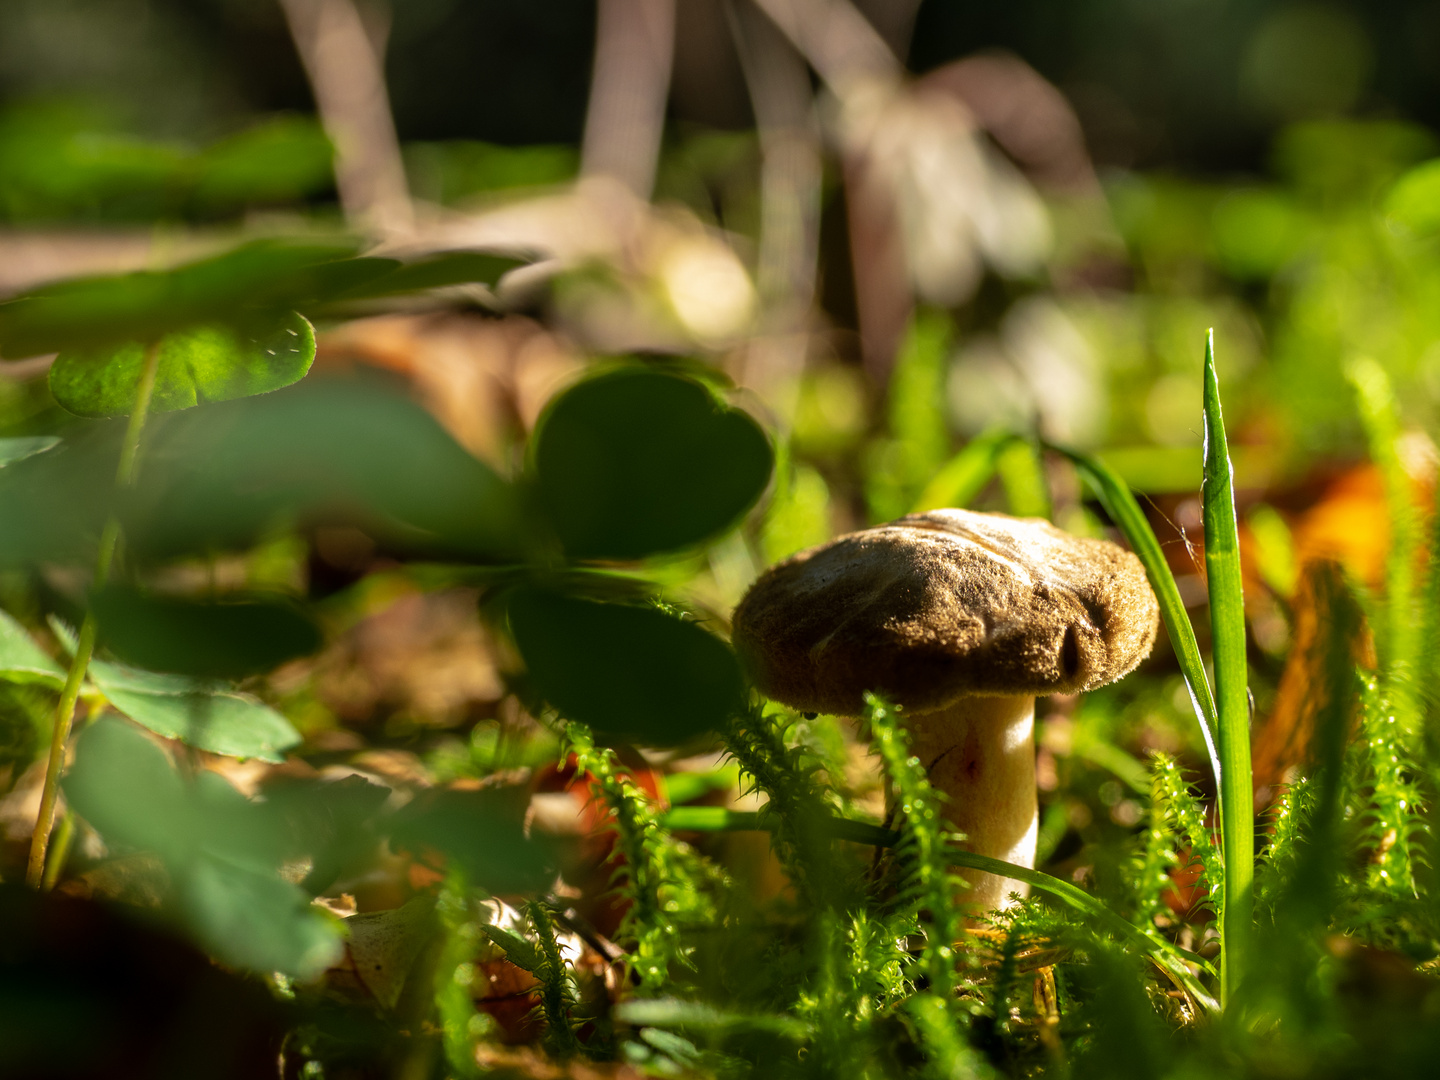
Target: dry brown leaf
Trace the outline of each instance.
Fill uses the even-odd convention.
[[[1345,592],[1320,587],[1322,576],[1343,574],[1336,562],[1318,557],[1303,565],[1293,607],[1293,642],[1270,715],[1255,737],[1252,768],[1257,794],[1257,809],[1268,803],[1276,787],[1285,780],[1287,771],[1306,762],[1313,736],[1315,719],[1323,703],[1315,689],[1324,686],[1327,644],[1321,632],[1336,624],[1336,613],[1331,606],[1336,602],[1354,604]],[[1360,635],[1349,644],[1357,664],[1374,668],[1374,646],[1361,615],[1354,620]]]

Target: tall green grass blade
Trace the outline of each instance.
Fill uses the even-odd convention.
[[[1346,376],[1354,390],[1371,457],[1383,477],[1391,535],[1385,570],[1385,598],[1377,629],[1384,676],[1382,689],[1407,736],[1419,727],[1417,693],[1423,630],[1416,613],[1417,582],[1415,569],[1420,548],[1421,520],[1411,492],[1412,484],[1399,455],[1400,427],[1392,385],[1384,369],[1373,359],[1363,358],[1346,365]]]
[[[1161,615],[1188,689],[1217,783],[1223,772],[1215,737],[1217,726],[1216,709],[1193,628],[1160,544],[1128,486],[1109,466],[1096,458],[1060,447],[1051,447],[1072,461],[1114,523],[1121,529],[1135,554],[1140,558],[1159,603]]]
[[[659,818],[660,826],[671,832],[687,832],[751,831],[774,828],[773,819],[758,811],[736,811],[710,806],[684,806],[673,808]],[[893,846],[900,835],[895,831],[864,822],[839,817],[829,816],[819,822],[817,831],[830,838],[877,846]]]
[[[777,444],[773,491],[761,526],[760,545],[768,566],[800,550],[824,543],[831,536],[830,513],[830,491],[822,475],[813,467],[794,461],[788,440],[778,440]]]
[[[941,508],[964,508],[979,495],[995,474],[999,457],[1006,449],[1021,438],[1007,429],[994,428],[976,437],[955,455],[933,476],[911,508],[912,513]]]
[[[890,438],[873,442],[865,463],[865,495],[873,521],[890,521],[904,514],[919,492],[947,459],[952,447],[945,407],[946,368],[953,329],[949,316],[942,311],[922,310],[916,313],[901,345],[889,383],[887,416]]]
[[[1053,513],[1042,453],[1038,443],[1029,439],[1015,439],[1001,450],[997,457],[996,466],[1011,513],[1016,516],[1049,519]]]
[[[1204,366],[1205,467],[1202,498],[1221,762],[1220,801],[1224,899],[1221,917],[1221,1006],[1232,998],[1248,965],[1248,946],[1253,918],[1254,820],[1244,602],[1232,470],[1224,427],[1214,359],[1213,329],[1207,338]]]

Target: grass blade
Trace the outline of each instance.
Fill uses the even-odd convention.
[[[1384,603],[1377,621],[1380,651],[1384,669],[1384,692],[1401,723],[1403,734],[1410,738],[1420,729],[1417,690],[1425,629],[1416,612],[1417,585],[1415,572],[1421,548],[1421,517],[1412,492],[1412,483],[1399,454],[1400,424],[1393,389],[1385,370],[1373,359],[1365,358],[1348,363],[1345,374],[1354,388],[1371,458],[1383,477],[1390,528],[1390,543],[1386,559]]]
[[[1204,362],[1205,469],[1202,490],[1205,544],[1221,760],[1220,789],[1221,840],[1225,890],[1221,929],[1221,1006],[1231,999],[1245,972],[1253,911],[1254,823],[1244,602],[1231,462],[1223,423],[1211,332],[1207,340]]]
[[[760,813],[753,811],[737,811],[711,806],[685,806],[672,808],[659,819],[662,826],[670,832],[684,831],[707,832],[764,830],[767,826]],[[893,846],[898,840],[899,832],[867,823],[838,817],[831,817],[821,822],[821,829],[831,838],[884,847]]]
[[[1005,492],[1010,514],[1019,517],[1042,518],[1048,520],[1052,517],[1052,506],[1041,448],[1035,440],[1017,438],[1002,449],[996,460],[996,469]]]
[[[1218,1012],[1218,1005],[1187,965],[1204,962],[1187,954],[1159,936],[1146,933],[1078,887],[1046,873],[950,846],[946,853],[950,864],[1025,882],[1142,950],[1189,994],[1207,1012]],[[767,825],[755,812],[731,811],[717,807],[681,807],[670,810],[662,819],[663,826],[674,831],[760,831]],[[822,824],[826,832],[833,837],[880,847],[893,847],[901,838],[897,831],[832,815]]]
[[[1121,529],[1134,552],[1144,565],[1189,693],[1218,786],[1223,772],[1214,732],[1218,725],[1215,706],[1196,638],[1182,599],[1159,542],[1128,486],[1112,469],[1096,458],[1059,447],[1049,447],[1072,461],[1114,523]]]
[[[981,492],[995,474],[1001,454],[1012,444],[1022,440],[1008,429],[994,428],[975,437],[935,473],[911,508],[911,512],[916,513],[939,508],[964,508]]]

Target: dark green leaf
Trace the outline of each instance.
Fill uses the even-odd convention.
[[[108,717],[99,721],[82,738],[84,753],[79,753],[64,785],[73,806],[112,843],[154,852],[170,863],[183,864],[202,848],[234,857],[279,863],[285,852],[278,816],[267,805],[252,803],[218,774],[204,770],[188,783],[175,772],[160,747],[129,724]]]
[[[250,544],[270,526],[296,518],[351,522],[398,546],[468,558],[487,559],[516,556],[521,546],[519,508],[512,489],[485,465],[463,450],[424,408],[374,381],[333,379],[307,382],[281,392],[176,416],[154,434],[135,495],[125,514],[129,549],[152,557]]]
[[[44,453],[33,455],[0,468],[0,566],[32,565],[41,562],[59,563],[71,560],[93,564],[95,544],[106,517],[113,510],[114,483],[123,425],[103,422],[78,429],[75,437]]]
[[[349,258],[354,249],[351,243],[259,241],[221,255],[170,270],[72,280],[47,287],[0,305],[0,355],[13,359],[42,353],[157,340],[172,332],[197,325],[217,324],[245,326],[265,321],[361,286],[364,282],[388,273],[398,265],[393,259]]]
[[[649,745],[673,744],[721,726],[743,703],[743,684],[735,656],[724,642],[698,626],[655,609],[594,602],[527,587],[514,593],[508,602],[509,626],[537,691],[564,717],[587,724],[602,733],[632,737]]]
[[[322,641],[317,625],[292,602],[272,597],[233,597],[218,601],[199,601],[148,594],[129,586],[111,584],[91,595],[91,609],[99,624],[100,641],[124,662],[152,670],[224,678],[237,678],[270,670],[285,661],[314,651]]]
[[[307,894],[279,876],[280,838],[276,816],[267,806],[250,802],[218,775],[206,772],[188,784],[176,773],[157,744],[123,722],[103,718],[82,735],[64,786],[68,803],[110,843],[153,852],[164,862],[175,886],[178,912],[187,928],[212,953],[229,963],[262,971],[278,970],[302,977],[315,975],[339,955],[338,935],[331,921],[309,907]]]
[[[545,411],[534,437],[533,461],[540,500],[568,554],[586,558],[636,558],[701,542],[733,524],[763,494],[773,463],[770,445],[760,427],[745,413],[726,406],[698,381],[663,372],[630,366],[590,378],[561,394]]]
[[[56,221],[73,226],[78,219],[147,217],[164,212],[170,186],[176,182],[187,163],[186,147],[171,142],[143,141],[115,130],[100,111],[67,96],[62,100],[46,95],[20,103],[10,99],[0,116],[0,209],[8,222]]]
[[[307,320],[293,312],[278,323],[240,327],[221,325],[197,326],[160,338],[156,382],[149,408],[154,412],[181,410],[205,403],[230,400],[273,391],[299,381],[309,370],[315,354],[315,333]],[[58,404],[74,414],[93,417],[127,415],[133,409],[145,358],[145,346],[137,342],[63,351],[49,371],[49,387]]]
[[[0,923],[5,929],[0,978],[0,1075],[10,1080],[159,1077],[240,1080],[280,1073],[275,1064],[288,1022],[286,1009],[262,980],[228,971],[157,923],[156,913],[136,907],[33,890],[13,881],[0,885]]]
[[[283,762],[283,751],[301,742],[301,736],[281,714],[254,698],[183,676],[152,673],[101,661],[90,662],[89,677],[114,708],[155,733],[213,753],[274,762]]]
[[[401,809],[391,825],[392,844],[418,853],[428,848],[439,851],[460,865],[468,880],[495,893],[536,892],[549,886],[555,874],[548,853],[541,844],[525,835],[523,810],[506,792],[493,790],[472,791],[440,790]]]
[[[84,732],[78,743],[74,763],[63,780],[67,802],[111,843],[151,851],[171,860],[182,860],[192,851],[196,841],[194,822],[188,811],[188,799],[181,782],[158,745],[119,720],[101,719]]]
[[[174,871],[177,899],[188,928],[208,951],[231,964],[260,972],[280,971],[301,979],[314,978],[341,957],[343,948],[337,923],[310,905],[310,896],[270,868],[251,865],[206,852]]]
[[[457,251],[445,253],[399,266],[387,274],[337,297],[340,301],[395,295],[451,286],[476,283],[491,287],[507,272],[526,263],[527,259],[480,252]]]
[[[298,855],[309,855],[313,867],[301,885],[310,893],[317,894],[329,888],[347,867],[369,857],[378,841],[375,832],[376,821],[391,793],[391,789],[352,774],[338,779],[301,779],[289,777],[266,783],[265,804],[273,808],[289,839],[289,852]]]

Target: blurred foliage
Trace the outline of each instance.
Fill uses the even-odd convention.
[[[0,946],[0,1073],[166,1058],[193,1076],[239,1047],[294,1076],[556,1075],[549,1068],[660,1076],[1402,1077],[1433,1068],[1440,994],[1433,813],[1440,776],[1440,594],[1434,503],[1440,388],[1440,143],[1419,123],[1359,116],[1431,116],[1433,79],[1413,55],[1377,65],[1383,42],[1432,27],[1420,6],[1304,5],[1143,14],[1097,4],[953,13],[922,3],[911,57],[930,67],[978,34],[1014,44],[1086,30],[1030,52],[1071,93],[1106,169],[1091,196],[1050,194],[1055,249],[1026,273],[983,272],[971,296],[912,310],[890,367],[860,364],[845,163],[830,159],[819,195],[819,308],[805,314],[803,362],[768,386],[749,366],[773,311],[708,336],[680,315],[672,253],[711,254],[686,302],[747,298],[764,231],[761,138],[687,123],[682,98],[658,168],[653,234],[549,281],[528,267],[515,300],[500,279],[530,258],[446,242],[372,255],[336,230],[330,144],[312,119],[282,112],[242,123],[198,69],[225,26],[266,41],[275,17],[215,1],[190,23],[158,1],[154,18],[194,45],[163,95],[138,84],[117,97],[176,104],[144,120],[55,97],[9,98],[0,114],[0,219],[10,230],[146,228],[205,241],[178,263],[158,244],[149,269],[18,285],[1,316],[0,408],[0,873],[19,875],[67,674],[80,711],[47,878],[61,896],[0,895],[8,920],[46,930]],[[902,714],[873,698],[862,722],[792,714],[753,695],[725,635],[729,610],[761,567],[848,530],[945,504],[1047,518],[1076,533],[1129,537],[1162,593],[1169,642],[1121,685],[1038,703],[1039,856],[1031,896],[998,913],[967,911],[941,801],[910,753]],[[541,40],[588,56],[590,21],[435,0],[394,7],[390,77],[414,195],[454,211],[569,190],[585,64],[526,65]],[[1205,690],[1212,651],[1203,547],[1200,344],[1212,325],[1229,424],[1243,583],[1225,594],[1245,639],[1256,755],[1256,964],[1217,1016],[1226,874],[1253,853],[1220,842]],[[171,956],[206,992],[182,1024],[160,990],[142,1021],[93,986],[96,963],[138,995],[162,979],[143,960]],[[665,310],[663,344],[597,358],[576,293],[597,282],[624,332]],[[0,71],[31,90],[44,82],[13,50],[49,40],[62,17],[27,0],[1,13]],[[138,906],[215,962],[109,913],[104,904]],[[524,68],[528,93],[465,95],[501,70]],[[122,444],[138,448],[135,485],[113,482]],[[1222,69],[1229,99],[1192,90]],[[180,1052],[176,1028],[219,1049]],[[514,37],[455,32],[503,22]],[[277,91],[262,108],[309,107]],[[459,51],[470,74],[437,73]]]
[[[578,170],[578,154],[573,147],[565,145],[511,147],[479,142],[452,140],[433,143],[410,143],[405,148],[406,165],[413,193],[418,197],[445,205],[454,205],[481,195],[554,185],[573,179]]]
[[[278,116],[199,149],[173,142],[139,138],[105,122],[82,104],[40,103],[12,106],[0,113],[0,219],[10,224],[72,224],[78,221],[114,223],[180,218],[203,220],[232,215],[247,208],[291,204],[325,194],[333,188],[331,145],[313,118]]]

